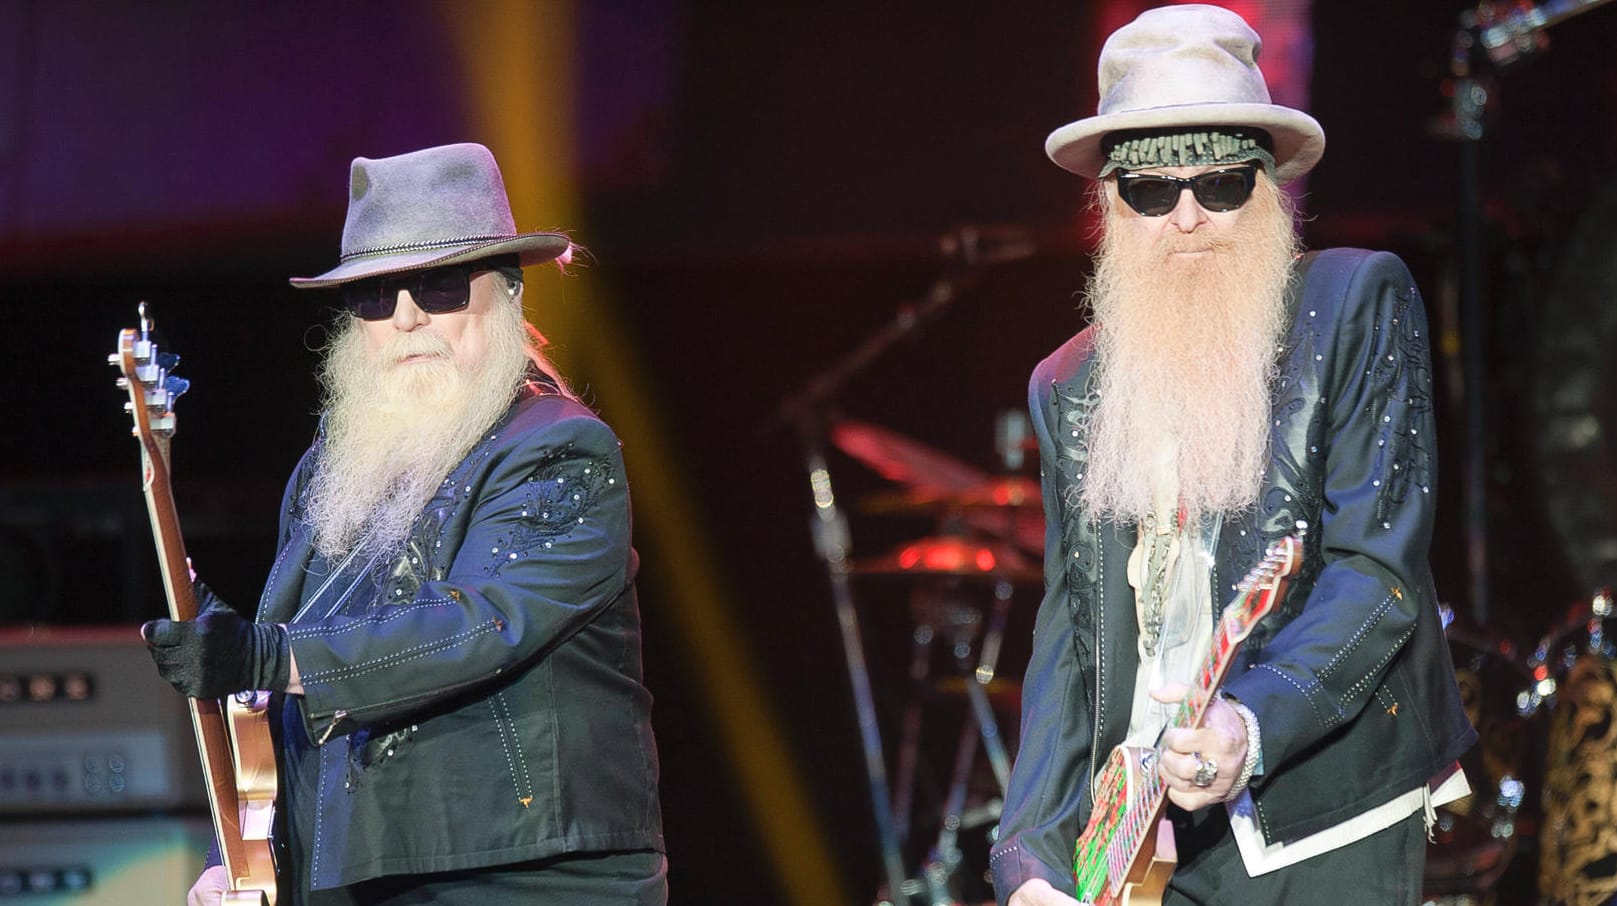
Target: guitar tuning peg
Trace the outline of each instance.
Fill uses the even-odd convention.
[[[128,378],[120,377],[116,379],[115,383],[118,388],[123,390],[127,390],[129,386]]]
[[[107,360],[109,365],[117,367],[121,362],[121,355],[117,352],[108,354]]]
[[[129,401],[126,401],[123,406],[124,411],[131,414],[134,410],[133,403]]]

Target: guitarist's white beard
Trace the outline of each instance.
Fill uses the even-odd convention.
[[[1194,518],[1215,512],[1235,512],[1255,503],[1267,461],[1271,390],[1276,359],[1275,346],[1285,325],[1284,297],[1298,247],[1289,200],[1261,174],[1253,195],[1229,230],[1217,238],[1202,229],[1188,235],[1169,229],[1154,246],[1132,240],[1120,224],[1119,201],[1109,195],[1102,199],[1106,223],[1088,293],[1096,328],[1098,402],[1088,421],[1090,456],[1081,491],[1082,502],[1094,513],[1134,523],[1153,510],[1154,491],[1164,491]],[[1176,459],[1176,487],[1155,487],[1151,473]],[[1175,258],[1169,252],[1205,249],[1212,254]]]
[[[326,391],[324,438],[310,485],[307,514],[313,526],[317,551],[335,559],[357,549],[362,558],[400,548],[418,514],[443,480],[509,407],[530,364],[527,329],[518,303],[501,298],[482,321],[487,332],[485,352],[473,363],[457,363],[447,340],[429,328],[394,335],[383,348],[372,353],[356,318],[337,327],[320,376]],[[433,356],[433,361],[402,364],[408,356]]]

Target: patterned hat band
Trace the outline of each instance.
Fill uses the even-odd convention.
[[[1103,178],[1116,169],[1130,170],[1184,166],[1214,166],[1254,161],[1260,163],[1270,177],[1274,176],[1276,164],[1272,151],[1272,141],[1265,131],[1253,129],[1208,127],[1192,131],[1181,129],[1132,130],[1116,132],[1106,136],[1103,149],[1106,159],[1099,176]]]
[[[355,259],[402,253],[440,249],[458,246],[497,242],[516,238],[514,234],[495,234],[497,235],[463,236],[440,240],[401,243],[341,253],[340,262],[347,262]]]

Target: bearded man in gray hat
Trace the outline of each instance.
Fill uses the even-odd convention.
[[[569,259],[573,247],[565,234],[516,232],[499,169],[486,147],[463,143],[353,164],[340,266],[295,287],[339,290],[343,303],[321,372],[326,393],[319,434],[288,483],[280,523],[280,551],[252,623],[197,585],[200,616],[191,622],[154,621],[142,629],[163,676],[188,696],[214,698],[246,690],[273,690],[269,712],[280,778],[274,839],[280,904],[507,903],[665,903],[666,886],[650,696],[643,684],[627,484],[617,438],[576,396],[541,351],[542,339],[523,319],[521,266]],[[227,880],[216,865],[193,888],[191,903],[215,903]]]
[[[1121,901],[1119,870],[1074,849],[1093,812],[1118,800],[1097,776],[1116,745],[1145,747],[1145,767],[1165,790],[1177,859],[1163,903],[1418,903],[1432,807],[1468,792],[1455,759],[1476,740],[1459,700],[1427,561],[1436,495],[1430,362],[1422,301],[1404,264],[1392,255],[1345,248],[1301,254],[1290,204],[1278,186],[1307,172],[1322,157],[1324,132],[1306,113],[1272,104],[1257,63],[1260,39],[1240,17],[1216,6],[1184,5],[1150,10],[1108,38],[1099,61],[1099,114],[1054,131],[1046,150],[1058,165],[1092,180],[1104,228],[1088,293],[1093,323],[1039,364],[1031,379],[1030,404],[1040,446],[1047,530],[1046,583],[1024,685],[1022,736],[991,861],[1000,902],[1021,906]],[[1200,729],[1171,725],[1214,640],[1217,614],[1270,544],[1295,532],[1305,523],[1304,556],[1287,592],[1254,630],[1207,704]]]

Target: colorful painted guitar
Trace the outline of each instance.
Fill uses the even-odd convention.
[[[230,884],[222,906],[275,906],[276,890],[269,837],[277,779],[267,714],[268,694],[248,692],[220,701],[188,699],[217,841]],[[171,353],[160,353],[150,334],[152,326],[144,303],[139,304],[140,328],[120,331],[117,350],[108,361],[122,372],[117,385],[129,393],[125,409],[133,416],[133,433],[141,444],[144,489],[171,619],[188,620],[197,616],[189,568],[169,481],[170,441],[175,429],[174,402],[188,387],[189,381],[169,374],[179,358]]]
[[[1074,865],[1077,899],[1098,905],[1152,906],[1159,903],[1177,860],[1171,824],[1166,817],[1167,790],[1157,770],[1159,752],[1151,748],[1117,746],[1095,780],[1095,805],[1088,824],[1075,846]],[[1288,536],[1271,546],[1260,563],[1244,578],[1216,626],[1211,646],[1194,683],[1169,726],[1199,729],[1211,701],[1241,645],[1258,621],[1270,612],[1302,558],[1302,542],[1298,536]]]

